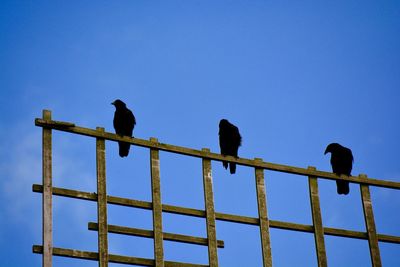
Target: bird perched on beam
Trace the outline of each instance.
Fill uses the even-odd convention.
[[[131,110],[128,109],[123,101],[118,99],[111,103],[116,109],[114,115],[113,124],[116,134],[123,136],[127,136],[132,137],[134,127],[136,123],[136,119]],[[129,143],[122,142],[118,142],[119,144],[119,156],[124,157],[128,156],[130,147]]]
[[[219,142],[220,146],[221,154],[225,156],[227,155],[231,156],[238,157],[238,150],[241,145],[241,141],[242,139],[238,129],[235,125],[231,124],[227,119],[221,119],[219,125]],[[236,163],[229,163],[230,172],[232,174],[234,174],[236,170]],[[224,168],[227,169],[228,163],[224,161],[223,164]]]
[[[330,162],[332,167],[333,172],[339,176],[342,174],[349,176],[351,176],[351,172],[354,159],[353,158],[352,151],[348,148],[344,147],[337,143],[332,143],[327,146],[324,154],[331,153],[331,158]],[[337,181],[337,193],[347,195],[349,192],[349,182],[345,181]]]

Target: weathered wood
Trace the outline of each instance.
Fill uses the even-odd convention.
[[[52,255],[57,256],[59,256],[71,258],[83,259],[97,261],[98,259],[98,253],[94,252],[82,251],[78,250],[68,249],[53,247],[52,250]],[[40,254],[44,253],[43,252],[43,248],[42,246],[34,245],[32,248],[33,253]]]
[[[98,237],[99,264],[100,267],[108,267],[108,240],[107,217],[107,202],[106,179],[106,174],[105,151],[105,140],[101,138],[96,138],[96,155],[97,177],[97,200],[98,222],[99,226]],[[97,132],[103,132],[104,128],[97,127]]]
[[[400,237],[396,236],[393,236],[381,234],[377,234],[378,240],[378,241],[383,242],[396,244],[400,244]]]
[[[264,266],[272,266],[269,235],[269,227],[305,232],[314,233],[319,266],[327,266],[324,239],[324,234],[361,239],[367,239],[369,243],[372,265],[381,267],[381,262],[378,241],[392,243],[400,243],[400,237],[387,235],[377,234],[373,213],[369,185],[388,188],[400,189],[400,183],[368,178],[364,175],[345,177],[340,177],[330,172],[317,171],[313,166],[307,169],[265,162],[260,159],[253,160],[228,156],[223,156],[218,153],[211,153],[209,149],[198,150],[160,143],[153,137],[149,141],[105,132],[103,128],[99,127],[95,130],[76,126],[72,123],[52,120],[50,111],[44,110],[42,119],[36,119],[35,124],[43,128],[43,186],[37,185],[32,186],[34,191],[43,193],[43,244],[40,248],[43,255],[43,266],[52,267],[52,255],[56,255],[54,251],[79,257],[89,257],[99,261],[99,266],[108,266],[108,262],[113,262],[117,257],[119,263],[131,264],[135,262],[141,265],[150,266],[200,266],[181,263],[172,263],[164,260],[163,249],[163,239],[167,240],[197,244],[208,244],[210,266],[218,266],[217,247],[222,245],[216,238],[215,220],[256,225],[260,227]],[[98,194],[52,187],[52,162],[51,147],[52,129],[88,136],[96,138],[96,150]],[[152,202],[141,201],[111,196],[106,196],[105,147],[105,140],[121,141],[144,147],[150,148],[152,188]],[[98,223],[90,226],[98,228],[99,244],[99,253],[76,251],[53,248],[52,239],[52,195],[57,195],[98,202]],[[169,205],[162,205],[161,200],[159,165],[159,150],[201,158],[203,163],[203,175],[205,202],[205,210],[200,210]],[[256,174],[256,183],[259,218],[220,213],[215,213],[212,187],[211,166],[211,160],[232,162],[241,165],[254,167]],[[264,169],[310,177],[309,178],[310,199],[313,219],[313,226],[269,220],[267,216],[266,199],[264,179]],[[360,187],[367,232],[362,232],[323,227],[319,201],[317,178],[335,180],[344,180],[355,183],[359,183]],[[155,260],[135,258],[108,254],[108,232],[135,235],[154,238],[154,244]],[[107,203],[153,210],[153,231],[117,226],[109,226],[114,228],[108,230],[107,217]],[[162,232],[162,211],[177,214],[206,218],[208,239]]]
[[[81,259],[88,260],[97,261],[99,257],[98,253],[71,249],[59,248],[53,247],[52,254],[56,256]],[[119,255],[109,254],[109,262],[114,263],[125,264],[129,265],[150,266],[155,266],[155,261],[151,259],[123,256]],[[195,264],[178,262],[169,261],[165,261],[165,267],[207,267],[208,265]],[[33,253],[39,254],[43,254],[43,247],[35,245],[33,247]]]
[[[53,125],[50,127],[49,128],[57,127],[55,128],[66,128],[75,127],[75,124],[73,123],[61,121],[51,120],[51,118],[47,119],[49,120],[45,119],[44,119],[47,123]],[[50,111],[49,111],[50,113],[52,112]],[[43,110],[46,111],[48,110]]]
[[[218,265],[217,246],[215,214],[214,201],[212,181],[211,166],[211,160],[203,158],[202,163],[203,177],[204,195],[206,215],[207,232],[208,244],[208,249],[209,263],[210,267],[217,267]],[[209,152],[209,149],[204,148],[202,151],[205,152]]]
[[[327,267],[327,259],[325,246],[324,235],[324,231],[322,221],[322,217],[320,209],[320,204],[318,188],[318,181],[316,177],[309,176],[309,191],[311,207],[312,216],[314,232],[314,235],[316,250],[318,266],[321,267]],[[310,170],[315,170],[315,167],[309,167]]]
[[[160,174],[159,151],[156,149],[150,149],[150,159],[152,194],[153,227],[154,233],[154,245],[155,267],[163,267],[164,265],[163,235],[162,228],[162,211],[160,181]],[[150,138],[150,142],[156,143],[159,141],[155,138]]]
[[[270,228],[274,228],[284,230],[291,230],[301,232],[305,232],[312,233],[313,231],[313,227],[312,225],[296,224],[298,223],[285,222],[273,220],[269,220],[269,224]]]
[[[60,123],[69,124],[68,122],[57,122],[50,120],[37,119],[35,121],[35,126],[46,127],[61,131],[93,137],[103,138],[107,140],[116,141],[123,141],[138,146],[156,149],[169,152],[203,158],[207,158],[211,160],[233,162],[245,166],[261,168],[269,170],[294,174],[302,176],[312,176],[327,179],[348,181],[354,183],[364,184],[387,188],[400,189],[400,183],[398,182],[381,180],[370,178],[366,179],[360,176],[340,177],[333,173],[296,167],[266,162],[259,162],[254,160],[243,158],[238,158],[230,156],[223,156],[218,153],[212,153],[208,151],[204,151],[183,147],[166,144],[158,142],[156,143],[137,138],[133,138],[126,136],[120,136],[113,133],[107,132],[100,133],[92,129],[77,126],[71,127],[59,126]]]
[[[373,267],[378,267],[382,266],[379,249],[378,240],[374,218],[371,199],[370,192],[368,185],[360,185],[361,196],[362,200],[364,215],[367,233],[371,259]],[[367,179],[366,175],[359,175],[366,179]]]
[[[75,190],[53,187],[53,194],[59,196],[91,201],[97,201],[97,194]],[[152,203],[150,202],[143,201],[112,196],[108,196],[107,199],[108,203],[111,204],[129,207],[132,207],[150,210],[152,209]],[[201,218],[205,218],[205,211],[191,208],[181,207],[171,205],[163,204],[162,206],[162,210],[169,213],[197,217]],[[223,221],[253,225],[259,225],[259,220],[258,218],[236,215],[220,213],[215,213],[216,219]],[[41,185],[33,184],[33,192],[43,192],[43,188]]]
[[[257,225],[257,227],[260,223],[259,218],[257,218],[245,216],[238,215],[228,214],[216,212],[215,215],[216,219],[222,221],[230,222],[235,223],[239,223],[251,225]]]
[[[42,182],[43,186],[42,203],[42,242],[43,248],[42,267],[52,267],[52,254],[53,238],[52,215],[52,129],[44,127],[42,131]],[[51,120],[51,111],[47,110],[43,110],[43,120]]]
[[[82,191],[67,189],[64,188],[52,187],[52,194],[57,196],[61,196],[71,198],[84,200],[91,201],[97,201],[97,193],[91,193]],[[39,193],[43,193],[43,186],[38,184],[33,184],[32,189],[33,192]]]
[[[267,213],[267,205],[266,192],[264,178],[264,170],[260,168],[255,168],[255,178],[257,198],[258,210],[259,218],[261,243],[262,247],[263,265],[265,267],[272,267],[272,259],[270,239],[269,225],[269,221]],[[257,160],[262,161],[262,159],[254,159]]]
[[[61,188],[53,187],[53,195],[66,197],[90,201],[97,201],[97,194],[80,191]],[[142,201],[112,196],[108,196],[108,204],[151,210],[152,206],[151,202]],[[309,233],[313,233],[314,229],[312,225],[307,225],[273,220],[269,220],[269,224],[270,228],[286,230],[290,230]],[[249,217],[237,215],[221,213],[216,212],[215,214],[216,220],[235,223],[239,223],[258,226],[259,224],[259,218]],[[162,207],[163,212],[174,214],[177,214],[201,218],[205,218],[205,211],[191,208],[180,207],[171,205],[164,205]],[[368,239],[366,232],[362,232],[356,231],[324,227],[324,234],[327,235],[345,237],[366,240]],[[378,240],[381,242],[400,244],[400,237],[381,234],[378,234]],[[41,185],[33,184],[33,192],[43,193],[43,186]]]
[[[361,232],[357,231],[340,229],[327,227],[324,227],[324,234],[327,235],[334,236],[351,238],[363,240],[367,240],[368,239],[367,234],[366,232]]]
[[[176,206],[165,204],[163,204],[162,207],[163,212],[165,212],[173,214],[184,215],[201,218],[205,218],[205,214],[206,214],[204,210],[201,210],[190,208]]]
[[[149,230],[128,227],[113,225],[108,225],[108,229],[109,233],[137,236],[147,238],[154,238],[154,232]],[[163,232],[163,239],[170,241],[186,243],[191,244],[207,246],[208,242],[207,238],[204,238],[184,235],[165,232]],[[98,224],[93,222],[88,222],[88,229],[96,231],[98,230]],[[224,248],[224,241],[220,240],[217,240],[217,246],[220,248]]]

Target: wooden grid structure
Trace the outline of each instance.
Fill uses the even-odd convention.
[[[368,240],[372,266],[377,267],[382,266],[378,242],[384,242],[400,244],[400,237],[380,234],[376,231],[369,186],[374,186],[395,189],[400,189],[400,183],[369,178],[365,175],[353,176],[338,176],[329,172],[318,171],[315,167],[301,168],[265,162],[259,158],[252,159],[236,158],[213,153],[208,149],[199,150],[159,143],[157,139],[144,140],[135,138],[123,137],[107,132],[102,128],[91,129],[76,126],[72,123],[52,120],[50,111],[44,109],[42,119],[35,119],[35,125],[43,128],[43,185],[33,184],[33,192],[42,193],[43,201],[43,236],[42,245],[33,245],[33,252],[42,254],[43,267],[52,267],[52,255],[98,261],[100,267],[108,266],[108,262],[133,265],[148,266],[186,266],[190,267],[201,266],[218,266],[218,248],[224,248],[224,242],[216,238],[216,220],[259,226],[260,231],[263,266],[272,266],[272,258],[269,228],[274,228],[304,232],[313,233],[315,238],[315,244],[318,266],[327,266],[327,261],[324,236],[328,235]],[[92,193],[61,188],[52,187],[52,129],[96,138],[97,193]],[[106,184],[105,140],[127,142],[137,146],[145,147],[150,150],[150,159],[152,202],[143,201],[107,195]],[[202,158],[205,210],[201,210],[183,207],[162,204],[161,200],[159,150],[195,157]],[[93,252],[54,247],[52,241],[52,195],[97,202],[98,212],[98,222],[88,222],[88,230],[98,231],[98,252]],[[255,169],[255,175],[258,211],[259,217],[249,217],[216,212],[214,206],[211,160],[234,162],[240,165],[251,167]],[[283,172],[308,177],[312,219],[313,225],[308,225],[272,220],[268,219],[266,193],[264,181],[264,170]],[[351,182],[360,184],[360,189],[366,228],[366,232],[324,227],[322,221],[318,188],[318,179],[341,180],[345,179]],[[113,233],[151,238],[154,240],[154,259],[149,259],[109,254],[108,249],[108,233]],[[153,216],[153,231],[107,224],[107,208],[108,204],[152,210]],[[164,257],[163,240],[167,240],[208,246],[209,265],[165,261]],[[162,225],[162,212],[197,217],[206,219],[207,238],[182,235],[163,232]]]

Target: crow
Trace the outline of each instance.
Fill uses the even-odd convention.
[[[332,143],[327,146],[324,154],[331,153],[331,158],[330,162],[332,167],[333,172],[339,176],[342,174],[349,176],[351,176],[351,172],[354,159],[353,158],[352,151],[348,148],[344,147],[337,143]],[[349,182],[345,181],[337,181],[337,193],[347,195],[349,192]]]
[[[116,134],[123,136],[127,136],[132,137],[134,127],[136,123],[136,119],[131,110],[128,109],[123,101],[118,99],[111,103],[111,104],[115,106],[116,110],[114,114],[113,124]],[[129,143],[122,142],[118,142],[119,144],[119,156],[124,157],[128,156],[130,147]]]
[[[227,119],[221,119],[219,125],[219,142],[220,146],[221,154],[225,156],[227,155],[231,156],[238,157],[238,150],[241,145],[241,141],[242,139],[238,129],[235,125],[231,124]],[[236,170],[236,163],[229,163],[230,172],[232,174],[234,174]],[[224,168],[227,169],[228,163],[224,161],[223,164]]]

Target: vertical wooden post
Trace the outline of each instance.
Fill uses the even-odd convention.
[[[374,218],[370,193],[369,187],[368,185],[360,184],[360,188],[363,207],[364,215],[365,220],[369,246],[371,259],[373,267],[381,267],[382,265],[380,256],[380,252],[378,242],[375,223]],[[360,175],[360,177],[365,179],[368,177],[365,175]]]
[[[310,176],[308,177],[309,183],[309,191],[311,206],[313,224],[314,230],[314,234],[316,250],[318,265],[320,267],[327,267],[327,261],[325,245],[324,238],[324,233],[321,214],[318,187],[318,182],[316,177]],[[316,168],[311,166],[307,168],[310,170],[316,170]]]
[[[150,149],[150,156],[151,178],[152,196],[153,218],[154,244],[155,267],[164,267],[163,237],[162,226],[162,204],[161,199],[160,176],[159,150],[155,149]],[[150,138],[150,141],[156,143],[159,141],[155,138]]]
[[[42,239],[43,244],[42,266],[45,267],[52,267],[52,249],[53,243],[52,236],[53,232],[52,225],[52,129],[43,127],[42,134],[42,182],[43,186],[42,203],[42,224],[43,222],[42,229],[43,236]],[[43,120],[51,120],[51,111],[47,110],[43,110]]]
[[[106,179],[106,174],[105,151],[105,140],[102,138],[96,138],[96,155],[97,177],[97,191],[98,231],[98,241],[99,263],[99,267],[108,267],[108,236],[107,213],[107,202]],[[95,129],[100,132],[104,132],[104,128],[98,127]]]
[[[255,168],[256,189],[257,195],[258,211],[260,223],[260,232],[262,249],[263,263],[263,267],[272,267],[272,259],[270,239],[269,226],[269,222],[267,212],[267,205],[265,185],[264,178],[264,170],[260,168]],[[255,158],[256,161],[263,161],[259,158]]]
[[[212,179],[211,168],[211,162],[209,159],[203,158],[202,161],[203,176],[204,194],[206,214],[207,233],[208,243],[209,265],[211,267],[218,267],[217,245],[216,230],[215,213],[213,191]],[[204,148],[201,150],[205,152],[210,152],[210,149]]]

